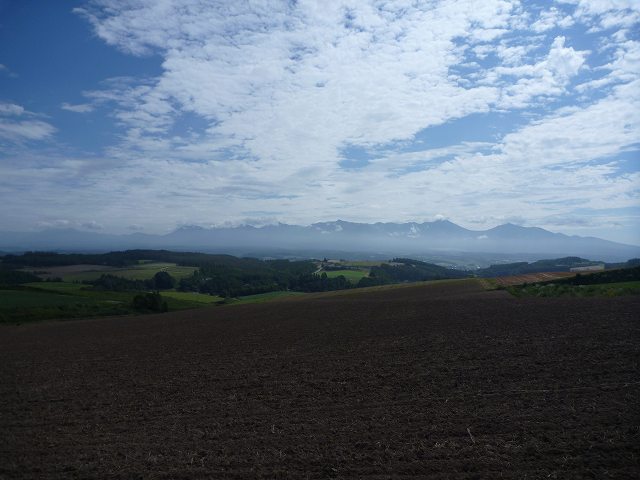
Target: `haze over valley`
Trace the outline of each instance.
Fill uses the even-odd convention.
[[[613,242],[591,237],[569,236],[540,229],[507,224],[483,231],[468,230],[446,220],[421,223],[386,223],[366,224],[341,221],[317,223],[309,226],[301,226],[281,224],[258,227],[249,226],[206,228],[196,226],[180,228],[166,235],[151,235],[143,234],[113,235],[67,229],[51,229],[36,233],[4,232],[0,234],[0,250],[11,251],[41,250],[76,251],[99,251],[160,248],[187,251],[226,253],[243,256],[320,258],[328,256],[355,258],[383,258],[408,255],[448,263],[462,267],[471,265],[486,266],[493,261],[520,260],[537,260],[571,255],[614,262],[640,256],[640,247]]]

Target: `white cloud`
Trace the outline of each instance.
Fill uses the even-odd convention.
[[[76,113],[88,113],[94,111],[94,106],[90,104],[70,104],[65,102],[61,104],[60,108],[64,110],[69,111]]]
[[[56,130],[53,126],[45,122],[36,120],[22,121],[9,121],[4,119],[0,119],[0,137],[8,140],[17,142],[25,140],[43,140],[51,137]]]
[[[488,84],[463,88],[449,69],[462,60],[456,41],[464,37],[472,42],[492,40],[504,34],[513,21],[517,3],[496,0],[474,2],[473,6],[447,2],[421,8],[390,3],[375,7],[366,2],[329,2],[322,7],[302,2],[295,7],[275,1],[263,8],[255,5],[250,9],[243,3],[206,5],[195,1],[177,7],[173,2],[139,2],[135,8],[121,8],[121,3],[97,2],[81,13],[91,20],[100,38],[134,55],[158,52],[164,57],[162,77],[113,96],[121,106],[116,116],[130,128],[127,143],[150,149],[172,147],[161,138],[181,112],[191,112],[210,122],[210,127],[199,140],[205,145],[230,143],[258,160],[260,176],[291,175],[305,168],[325,170],[335,165],[338,149],[347,144],[370,145],[411,138],[418,130],[475,112],[487,111],[499,98],[499,91]],[[199,148],[189,139],[189,149]]]
[[[598,66],[596,70],[599,72],[609,70],[604,76],[584,82],[575,88],[580,92],[585,92],[596,89],[602,89],[607,86],[624,82],[630,82],[640,77],[640,41],[624,40],[612,44],[611,47],[614,51],[610,62],[604,65]]]
[[[531,166],[566,165],[588,162],[593,159],[612,157],[637,143],[640,138],[640,98],[640,79],[631,83],[617,87],[612,95],[585,108],[571,108],[538,122],[534,122],[522,130],[506,136],[503,142],[505,154],[526,160]]]
[[[510,46],[502,43],[495,47],[489,47],[496,52],[497,56],[501,59],[503,65],[512,66],[521,65],[530,51],[537,47],[534,45],[520,45]]]
[[[8,76],[11,78],[17,78],[18,76],[17,74],[10,69],[5,65],[4,64],[0,64],[0,73]]]
[[[19,116],[24,114],[25,110],[22,106],[10,103],[0,102],[0,116]]]
[[[423,8],[387,4],[377,8],[365,2],[332,2],[319,9],[305,2],[293,7],[275,1],[267,10],[242,4],[209,6],[195,1],[177,7],[173,2],[139,2],[134,9],[102,0],[79,12],[89,18],[101,38],[127,52],[140,55],[157,52],[164,56],[163,75],[154,80],[89,94],[93,100],[117,102],[120,107],[115,116],[129,129],[125,137],[128,148],[158,153],[168,151],[215,159],[218,152],[236,148],[258,162],[248,168],[262,178],[285,177],[304,171],[327,174],[339,159],[338,151],[347,144],[372,145],[410,139],[422,129],[499,106],[523,108],[539,97],[559,96],[583,64],[586,53],[565,46],[565,37],[556,37],[546,58],[533,65],[521,65],[532,45],[500,45],[496,50],[504,65],[475,75],[483,82],[469,83],[470,76],[453,75],[451,69],[465,60],[457,42],[487,42],[503,36],[523,16],[517,2],[493,1],[475,2],[473,6],[447,2]],[[183,111],[204,118],[211,126],[198,137],[169,139],[166,134]]]
[[[93,220],[85,221],[81,221],[66,219],[48,219],[37,222],[36,227],[39,229],[78,229],[76,228],[99,231],[103,229],[102,224]]]
[[[629,28],[640,21],[640,3],[635,0],[559,0],[563,3],[577,6],[573,17],[586,21],[591,22],[594,27],[593,31],[611,28]]]
[[[557,27],[560,28],[567,28],[574,24],[574,18],[570,15],[566,15],[560,10],[552,6],[549,10],[543,10],[540,14],[539,19],[530,26],[532,30],[539,33],[544,32]]]
[[[14,117],[33,117],[36,115],[26,110],[21,106],[16,104],[4,102],[0,102],[0,138],[14,142],[19,142],[33,140],[43,140],[51,137],[56,130],[53,126],[46,122],[38,120],[29,120],[17,119]]]
[[[83,222],[79,224],[80,227],[85,229],[92,230],[101,230],[104,228],[102,224],[94,220],[90,220],[90,221]]]
[[[499,82],[505,77],[513,77],[515,81],[503,89],[502,106],[513,108],[525,108],[534,98],[542,96],[557,96],[563,94],[570,81],[582,69],[589,51],[577,51],[570,47],[565,47],[565,36],[558,36],[553,41],[546,58],[532,65],[523,65],[508,67],[498,67],[487,76],[487,81],[492,83]]]
[[[64,219],[56,219],[54,220],[49,220],[41,221],[37,223],[37,227],[41,229],[55,229],[70,228],[74,224],[70,220]]]
[[[507,135],[495,145],[492,153],[478,154],[460,149],[452,159],[434,164],[425,163],[421,168],[408,172],[391,182],[388,175],[393,171],[393,157],[379,159],[362,169],[358,178],[333,177],[337,197],[343,199],[342,214],[357,216],[366,211],[370,221],[387,214],[387,219],[399,216],[408,219],[422,218],[425,210],[447,205],[448,216],[456,221],[480,227],[489,226],[527,214],[525,223],[536,225],[552,225],[547,219],[561,215],[566,216],[575,209],[589,209],[594,210],[636,207],[640,199],[640,173],[620,172],[617,163],[611,159],[624,152],[636,148],[640,133],[640,82],[617,87],[610,96],[583,108],[567,109],[547,116]],[[412,158],[429,157],[433,152],[427,151],[409,154]],[[495,212],[481,223],[477,223],[480,212]],[[385,199],[383,207],[369,208],[379,197]],[[340,210],[336,208],[333,213],[337,215]]]

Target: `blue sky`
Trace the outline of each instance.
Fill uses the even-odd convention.
[[[445,217],[467,228],[483,229],[507,222],[640,244],[640,4],[634,0],[569,0],[542,2],[508,0],[428,1],[298,1],[104,0],[64,2],[0,0],[0,201],[11,207],[0,210],[0,230],[36,230],[51,227],[67,227],[114,233],[138,231],[163,234],[181,225],[260,224],[279,222],[302,224],[339,219],[354,221],[427,221]]]

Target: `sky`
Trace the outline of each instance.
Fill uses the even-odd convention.
[[[72,1],[0,0],[0,204],[0,231],[35,231],[51,228],[70,228],[108,233],[165,233],[186,225],[207,226],[284,223],[306,225],[319,221],[392,222],[447,220],[477,231],[507,222],[640,245],[640,3],[636,0],[556,0],[301,1],[107,0]]]

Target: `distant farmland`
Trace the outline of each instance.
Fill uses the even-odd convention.
[[[66,282],[78,282],[95,280],[105,273],[133,280],[144,280],[152,278],[158,271],[165,271],[175,278],[184,278],[189,276],[198,268],[186,266],[179,266],[174,263],[156,262],[142,263],[136,266],[123,268],[112,267],[101,265],[74,265],[24,269],[30,271],[34,271],[43,278],[60,278]]]
[[[576,272],[543,272],[541,273],[534,273],[517,275],[491,278],[490,280],[500,286],[508,286],[547,281],[571,277],[575,276]]]
[[[176,278],[182,278],[187,277],[193,273],[198,268],[180,266],[173,263],[153,262],[151,263],[142,263],[138,266],[122,268],[110,267],[103,265],[68,265],[60,267],[53,267],[33,268],[27,270],[35,271],[44,278],[60,278],[66,282],[78,282],[95,280],[103,274],[107,273],[132,280],[147,280],[151,278],[158,272],[163,271]]]
[[[137,313],[132,307],[133,298],[140,292],[130,291],[113,291],[95,290],[90,287],[80,283],[58,282],[35,282],[22,285],[13,289],[0,289],[0,323],[16,323],[50,319],[94,317],[99,316],[132,314]],[[176,310],[201,307],[206,304],[220,300],[220,298],[202,294],[168,291],[163,291],[162,295],[167,302],[170,310]]]
[[[346,269],[344,270],[334,270],[326,271],[327,276],[331,278],[337,277],[341,275],[343,276],[352,283],[357,284],[361,278],[368,276],[369,272],[368,270],[352,270]]]

